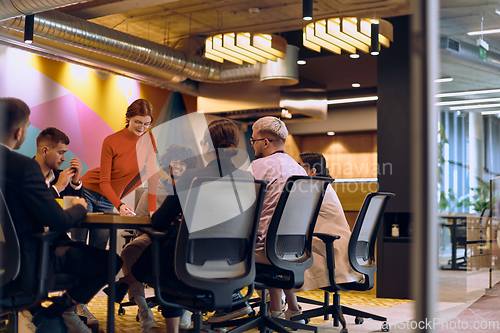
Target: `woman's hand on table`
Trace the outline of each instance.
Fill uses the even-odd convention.
[[[138,216],[134,213],[133,208],[125,204],[123,204],[120,206],[120,210],[119,212],[121,216]]]

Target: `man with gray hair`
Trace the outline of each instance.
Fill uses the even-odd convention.
[[[264,180],[268,182],[262,208],[258,229],[259,234],[256,246],[256,262],[262,262],[266,264],[267,260],[264,248],[265,240],[270,221],[275,210],[286,181],[290,176],[297,175],[307,176],[305,170],[291,157],[285,153],[285,142],[288,135],[288,131],[283,121],[275,117],[267,116],[257,120],[252,127],[253,132],[250,142],[255,152],[255,159],[250,165],[249,170],[253,175],[255,179]],[[270,307],[272,317],[285,317],[288,321],[291,317],[301,314],[297,301],[295,293],[290,290],[284,290],[288,304],[288,310],[284,313],[282,312],[281,301],[281,289],[271,289],[269,292],[271,300]],[[300,322],[305,323],[302,319]]]

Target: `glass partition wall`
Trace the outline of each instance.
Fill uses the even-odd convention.
[[[500,27],[500,17],[487,1],[476,1],[472,6],[460,7],[449,1],[442,1],[440,12],[440,74],[437,101],[438,111],[438,190],[439,274],[439,301],[465,303],[477,299],[500,280],[500,252],[497,241],[498,225],[490,216],[490,180],[500,175],[500,81],[497,74],[500,70],[500,35],[476,35],[469,32]]]

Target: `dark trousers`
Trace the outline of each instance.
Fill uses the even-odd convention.
[[[107,284],[108,262],[108,251],[104,250],[78,242],[67,240],[62,240],[53,246],[53,254],[54,270],[56,274],[61,273],[72,275],[78,278],[79,283],[66,292],[75,301],[81,303],[88,303],[99,290]],[[117,254],[117,260],[116,275],[122,267],[122,260]]]
[[[176,278],[174,262],[176,239],[178,230],[172,230],[160,246],[160,273],[162,277],[171,278]],[[148,275],[152,275],[152,247],[150,244],[142,253],[141,255],[132,267],[131,274],[140,282],[145,282],[145,280]],[[168,318],[180,317],[182,314],[182,309],[171,307],[162,307],[162,313],[163,317]]]

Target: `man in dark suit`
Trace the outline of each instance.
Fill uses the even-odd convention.
[[[72,158],[69,163],[69,167],[63,170],[58,169],[66,160],[65,153],[67,152],[70,141],[67,135],[58,129],[53,127],[49,127],[41,131],[36,140],[37,146],[37,151],[35,159],[40,166],[47,185],[51,190],[55,198],[61,198],[65,196],[74,196],[83,197],[82,185],[80,178],[83,168],[81,162],[78,158]]]
[[[54,127],[48,127],[41,131],[36,140],[37,148],[37,152],[34,158],[39,164],[45,179],[45,183],[55,198],[62,198],[65,196],[76,196],[84,199],[81,178],[83,167],[81,162],[78,158],[72,157],[69,163],[69,167],[63,170],[58,169],[66,160],[66,154],[70,141],[67,135],[60,130]],[[84,304],[79,304],[77,308],[77,314],[82,317],[87,317],[87,325],[99,325],[99,321],[87,308]],[[64,232],[57,241],[62,239],[67,240],[70,239]]]
[[[0,173],[0,184],[16,229],[21,249],[21,269],[18,281],[19,287],[28,292],[36,291],[37,277],[36,269],[40,259],[38,255],[38,242],[30,235],[44,231],[44,227],[49,227],[51,231],[59,231],[64,234],[69,228],[76,226],[85,216],[87,204],[83,198],[74,198],[70,209],[62,210],[47,187],[39,165],[35,160],[12,151],[20,148],[25,139],[29,123],[30,108],[22,101],[14,98],[0,98],[0,159],[3,169]],[[43,317],[63,319],[70,333],[90,332],[75,312],[76,304],[89,302],[96,293],[107,283],[107,251],[68,240],[63,240],[51,245],[51,263],[49,267],[49,280],[53,281],[56,273],[64,273],[78,277],[78,284],[67,290],[65,294],[47,308],[43,308]],[[121,266],[121,259],[117,257],[119,270]],[[43,332],[43,328],[36,331]],[[42,321],[41,326],[46,322]]]

